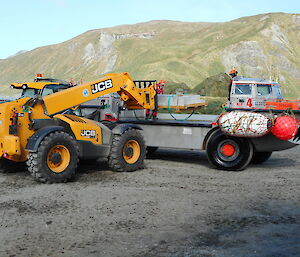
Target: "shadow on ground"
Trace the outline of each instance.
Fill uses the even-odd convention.
[[[230,216],[225,216],[222,218],[214,218],[212,214],[206,221],[208,229],[204,232],[199,233],[195,232],[193,236],[182,238],[175,242],[174,241],[162,240],[156,244],[148,247],[149,249],[136,256],[152,256],[185,257],[276,257],[295,257],[300,255],[300,207],[290,203],[278,201],[270,201],[270,202],[254,206],[250,209],[240,210]]]
[[[159,149],[152,154],[148,156],[147,155],[147,159],[157,160],[174,161],[185,163],[190,163],[202,165],[208,167],[209,167],[209,163],[205,152],[203,151],[182,150],[165,149]]]

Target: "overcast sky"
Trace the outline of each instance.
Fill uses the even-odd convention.
[[[1,37],[0,46],[0,59],[12,55],[21,50],[30,50],[40,46],[58,43],[62,42],[78,35],[88,30],[126,24],[131,24],[153,20],[163,19],[185,21],[193,21],[220,22],[227,21],[241,17],[270,12],[300,13],[300,0],[265,0],[242,0],[238,1],[234,0],[229,1],[224,0],[122,0],[22,0],[0,0],[0,33]]]

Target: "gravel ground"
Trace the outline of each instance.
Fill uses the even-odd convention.
[[[109,171],[105,162],[81,164],[75,182],[48,185],[37,183],[25,172],[10,174],[0,174],[0,256],[127,256],[133,257],[144,256],[227,257],[231,256],[256,257],[300,256],[300,187],[299,166],[300,147],[285,151],[274,153],[269,161],[261,165],[251,166],[243,172],[228,172],[212,169],[209,165],[204,152],[160,150],[151,158],[145,161],[145,169],[130,173],[114,173]]]

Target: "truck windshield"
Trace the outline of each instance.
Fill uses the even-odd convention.
[[[271,85],[259,84],[257,84],[257,92],[258,96],[263,96],[270,95],[272,91],[272,89]]]
[[[252,89],[251,85],[247,84],[236,84],[235,87],[235,94],[238,95],[251,95],[251,91],[252,93],[251,89]]]
[[[277,99],[283,99],[282,92],[281,94],[280,86],[278,85],[274,85],[274,89],[275,93]]]

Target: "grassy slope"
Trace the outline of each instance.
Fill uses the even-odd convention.
[[[203,82],[207,77],[226,72],[227,68],[222,61],[222,56],[225,50],[232,46],[245,41],[257,41],[266,56],[266,60],[257,59],[257,64],[264,68],[252,71],[242,63],[237,67],[243,75],[255,75],[268,78],[269,74],[267,67],[283,65],[278,60],[278,55],[285,57],[296,69],[300,70],[300,34],[294,32],[299,30],[298,25],[292,22],[293,16],[289,14],[274,13],[242,18],[227,23],[189,23],[170,21],[155,21],[133,25],[127,25],[99,30],[89,31],[61,44],[41,47],[5,60],[0,60],[0,84],[7,84],[11,82],[31,80],[36,72],[41,72],[51,76],[66,79],[74,78],[76,81],[83,77],[85,81],[97,78],[101,75],[106,65],[106,59],[95,59],[87,65],[83,64],[84,49],[90,42],[97,49],[101,31],[105,31],[109,33],[122,34],[154,33],[156,35],[151,39],[147,39],[132,37],[115,41],[113,45],[117,58],[113,72],[128,71],[136,79],[163,79],[180,83],[184,83],[191,87],[203,87],[202,93],[206,93],[204,89],[209,87]],[[287,37],[290,44],[287,50],[270,43],[270,38],[262,36],[261,31],[270,27],[274,23],[278,24]],[[300,78],[286,69],[281,71],[286,80],[284,90],[287,96],[300,97],[299,86]],[[219,94],[218,90],[212,89],[213,94]],[[215,88],[220,85],[210,85]]]
[[[267,59],[265,60],[257,60],[258,65],[263,68],[254,72],[248,72],[247,67],[241,65],[237,67],[241,70],[240,74],[247,76],[256,76],[269,78],[270,74],[277,75],[275,69],[270,71],[267,69],[273,66],[280,67],[281,63],[273,56],[274,52],[283,56],[288,60],[300,71],[299,54],[300,56],[299,35],[294,33],[297,29],[295,24],[291,23],[292,15],[277,13],[274,14],[253,16],[239,19],[231,22],[225,23],[206,24],[201,26],[195,26],[191,29],[185,30],[183,26],[165,29],[162,34],[153,40],[144,40],[128,39],[117,43],[118,50],[123,53],[118,60],[117,71],[128,70],[137,78],[164,78],[178,82],[183,82],[192,87],[198,85],[208,77],[227,71],[220,57],[226,48],[244,41],[257,41]],[[270,27],[274,23],[278,24],[280,28],[288,38],[291,45],[289,50],[278,47],[270,43],[270,38],[262,36],[261,32],[265,29]],[[290,75],[288,71],[281,70],[281,74],[287,79],[281,82],[288,85],[284,87],[285,94],[289,97],[300,97],[299,85],[300,79]]]

